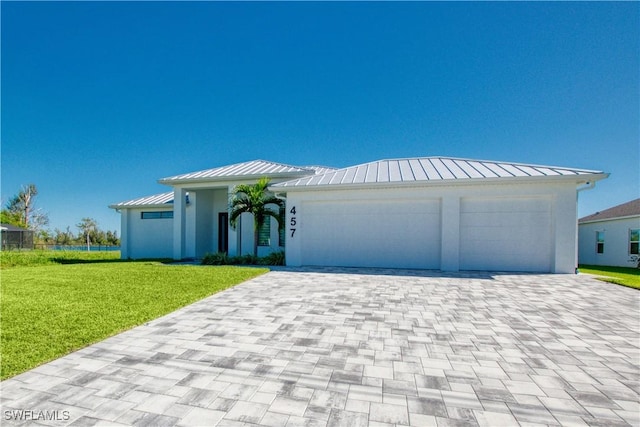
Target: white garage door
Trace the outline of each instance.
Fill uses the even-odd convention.
[[[379,267],[439,269],[440,265],[440,206],[438,200],[402,202],[382,200],[368,201],[339,201],[305,202],[301,213],[302,265],[313,265]]]
[[[535,272],[547,272],[551,271],[552,245],[551,201],[543,198],[496,199],[462,199],[460,210],[460,269],[465,270],[528,271]]]

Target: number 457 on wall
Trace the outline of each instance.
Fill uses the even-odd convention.
[[[297,229],[296,227],[297,223],[296,214],[296,207],[294,206],[290,209],[289,213],[293,216],[290,217],[290,237],[293,238]]]

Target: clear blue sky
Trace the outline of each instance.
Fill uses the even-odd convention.
[[[170,190],[156,182],[159,178],[258,158],[296,165],[320,164],[341,167],[387,158],[439,155],[596,169],[611,173],[611,177],[580,196],[579,212],[581,216],[639,197],[640,174],[640,3],[630,3],[357,3],[1,2],[2,70],[2,204],[24,184],[35,183],[41,192],[36,204],[50,215],[52,229],[75,225],[83,217],[94,217],[103,229],[119,229],[119,214],[107,208],[108,204]]]

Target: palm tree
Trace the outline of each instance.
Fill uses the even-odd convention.
[[[252,185],[245,184],[239,185],[234,188],[234,195],[231,201],[230,222],[232,228],[236,228],[238,219],[242,213],[252,213],[254,221],[254,256],[257,257],[259,231],[264,224],[267,217],[274,217],[278,222],[279,228],[284,227],[284,222],[280,214],[280,210],[275,210],[266,206],[271,205],[283,206],[284,202],[267,190],[270,180],[269,178],[263,177],[256,183]]]

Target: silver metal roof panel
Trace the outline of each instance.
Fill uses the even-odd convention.
[[[294,166],[261,160],[252,161],[225,166],[168,177],[159,180],[160,183],[167,184],[182,182],[208,180],[219,180],[235,178],[276,175],[312,175],[320,173],[325,173],[336,169],[318,166],[302,167]]]
[[[273,185],[278,188],[349,185],[384,183],[402,183],[457,180],[467,180],[511,178],[575,176],[586,175],[605,175],[599,171],[549,166],[545,166],[505,162],[465,159],[445,157],[423,157],[421,158],[387,159],[354,166],[338,170],[332,170],[320,175],[292,180]]]
[[[169,204],[173,203],[174,196],[174,192],[168,192],[166,193],[158,194],[130,200],[111,205],[109,207],[117,209],[135,207],[151,206],[155,206],[160,205]]]

